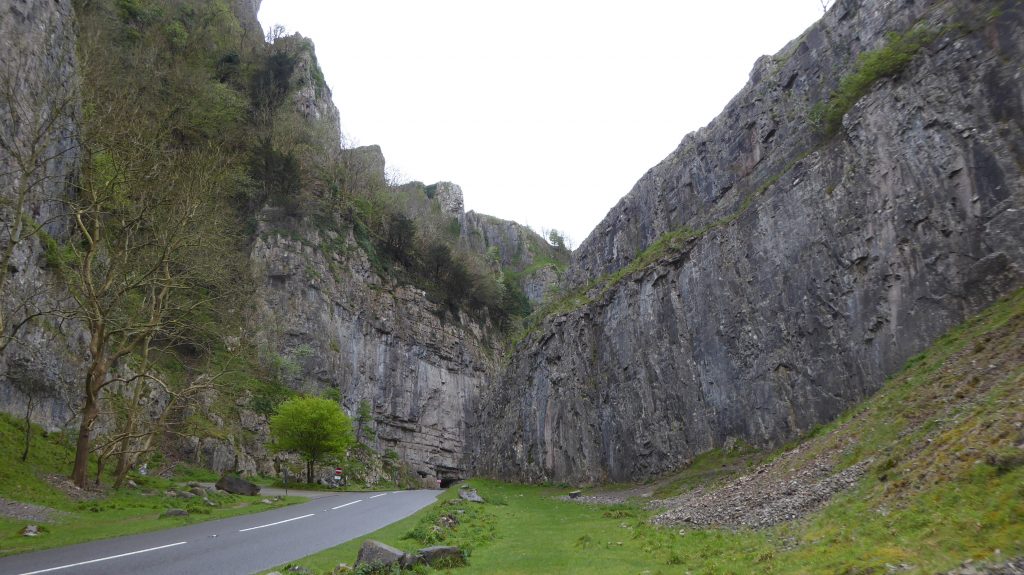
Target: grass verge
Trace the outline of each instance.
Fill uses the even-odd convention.
[[[303,497],[287,497],[269,505],[261,502],[263,498],[232,495],[220,492],[210,494],[209,498],[216,506],[209,506],[199,498],[166,497],[165,491],[180,486],[174,481],[158,477],[133,477],[140,487],[102,491],[79,491],[66,485],[65,475],[70,468],[75,453],[62,434],[44,432],[33,425],[32,447],[27,461],[21,461],[24,437],[24,424],[8,415],[0,413],[0,479],[0,496],[7,500],[43,506],[51,510],[45,520],[12,518],[0,516],[0,556],[45,549],[96,540],[157,530],[262,511],[305,501]],[[189,517],[160,518],[160,514],[170,508],[180,508],[189,511]],[[19,532],[28,524],[40,526],[40,536],[23,537]],[[186,477],[175,479],[186,480],[207,478],[205,474],[189,468]],[[96,477],[94,466],[89,477]]]

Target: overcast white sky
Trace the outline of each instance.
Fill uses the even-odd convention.
[[[313,39],[347,137],[359,145],[380,144],[389,166],[407,180],[451,181],[461,185],[469,209],[541,228],[563,229],[577,245],[646,171],[670,153],[685,134],[707,124],[745,83],[756,57],[777,51],[822,15],[821,0],[635,0],[614,2],[562,0],[508,2],[436,0],[263,0],[259,17],[265,29],[277,23]]]

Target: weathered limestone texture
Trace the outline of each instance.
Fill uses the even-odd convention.
[[[637,479],[677,467],[702,452],[737,439],[760,445],[776,444],[831,418],[876,390],[888,376],[947,329],[1024,281],[1024,76],[1024,8],[1015,2],[840,1],[815,25],[773,57],[758,59],[748,84],[710,125],[685,137],[677,150],[643,176],[576,252],[567,277],[572,288],[621,269],[663,233],[689,227],[695,237],[605,289],[593,289],[574,310],[548,318],[519,345],[506,370],[483,394],[474,457],[478,473],[528,480],[591,481]],[[862,52],[882,47],[887,33],[907,31],[915,22],[938,33],[897,77],[882,79],[847,113],[835,138],[819,136],[806,118],[811,106],[828,95]]]
[[[14,333],[13,327],[31,315],[59,306],[59,295],[47,288],[53,283],[52,270],[47,266],[43,237],[67,237],[67,219],[62,216],[63,198],[72,185],[79,161],[77,128],[78,106],[75,47],[75,21],[70,2],[0,1],[0,196],[0,251],[6,259],[0,298],[5,320],[0,340],[6,342]],[[23,414],[28,392],[34,399],[33,420],[52,429],[68,421],[72,416],[67,389],[80,378],[82,346],[81,331],[69,323],[59,330],[47,315],[18,329],[16,338],[0,354],[0,404],[9,412]],[[23,239],[11,243],[11,237]]]
[[[466,318],[444,320],[443,310],[427,299],[425,293],[411,286],[384,284],[352,237],[320,236],[313,232],[300,242],[275,235],[257,241],[251,253],[255,272],[262,284],[258,295],[263,325],[261,334],[280,355],[284,365],[294,366],[290,386],[307,391],[339,390],[347,410],[353,415],[362,399],[372,404],[380,450],[393,449],[417,471],[426,476],[463,478],[468,470],[464,457],[467,429],[474,424],[478,391],[495,366],[485,339],[485,327]]]

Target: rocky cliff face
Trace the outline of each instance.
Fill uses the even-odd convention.
[[[472,211],[465,212],[462,187],[449,182],[440,182],[426,186],[419,182],[412,182],[401,186],[396,191],[405,212],[421,225],[443,226],[460,247],[470,252],[484,255],[494,269],[511,273],[531,302],[535,304],[541,302],[549,289],[557,284],[570,253],[566,248],[553,246],[530,228],[519,223]],[[365,153],[347,152],[353,156],[366,157],[368,165],[375,165],[372,155],[368,157]],[[380,172],[383,179],[383,157],[380,158]]]
[[[531,303],[536,304],[542,301],[550,288],[556,285],[560,277],[559,269],[564,266],[569,254],[568,250],[553,246],[531,229],[516,222],[470,211],[461,218],[461,231],[460,242],[469,249],[483,254],[493,249],[498,263],[502,268],[518,274],[524,292]]]
[[[291,388],[318,393],[335,390],[350,413],[365,398],[373,408],[379,450],[393,449],[424,476],[459,477],[475,472],[527,480],[587,481],[636,479],[678,466],[700,452],[737,440],[771,445],[826,421],[878,388],[885,376],[963,317],[1024,282],[1024,84],[1018,62],[1024,61],[1024,10],[1018,2],[844,0],[776,56],[757,61],[748,85],[709,126],[684,138],[678,149],[649,171],[576,252],[560,291],[570,294],[505,357],[490,324],[470,317],[453,318],[417,289],[383,277],[371,266],[355,233],[330,214],[295,216],[281,229],[266,209],[249,252],[257,288],[256,339]],[[515,274],[535,304],[561,279],[553,264],[565,256],[522,225],[465,211],[459,186],[410,184],[393,191],[412,214],[431,214],[433,225],[471,251],[494,254],[494,265]],[[74,77],[74,23],[67,3],[15,3],[0,15],[0,36],[10,45],[38,46],[26,52],[25,109],[44,109]],[[31,327],[0,356],[0,404],[9,412],[23,408],[17,385],[35,379],[52,388],[80,379],[81,340],[70,325],[57,337],[42,324]],[[927,40],[902,72],[882,78],[846,113],[838,135],[823,136],[808,119],[814,107],[857,69],[857,55],[876,52],[916,25],[928,31]],[[341,141],[337,115],[308,40],[294,36],[277,40],[297,56],[287,114],[311,133],[306,151],[334,153]],[[185,449],[218,469],[272,472],[265,419],[239,398],[240,438],[196,438]],[[57,207],[76,171],[74,121],[46,135],[47,175],[25,197],[51,237],[65,235]],[[13,249],[0,302],[9,312],[39,287],[52,283],[40,235]],[[384,189],[384,159],[379,147],[338,151],[351,186]],[[235,0],[234,7],[249,36],[261,40],[255,16],[259,0]],[[38,416],[51,427],[69,418],[68,404],[49,398]],[[3,190],[19,189],[9,152],[0,155]],[[4,121],[4,138],[28,142],[25,122]],[[4,203],[0,223],[7,231],[15,220]]]
[[[777,443],[832,418],[879,387],[884,378],[953,324],[1024,281],[1024,86],[1019,65],[1024,58],[1024,12],[1018,2],[839,1],[825,17],[775,56],[758,60],[748,85],[709,126],[687,136],[671,155],[649,171],[574,254],[568,277],[578,291],[567,312],[549,317],[518,346],[505,373],[484,392],[474,456],[479,473],[530,480],[594,481],[636,479],[676,467],[701,452],[737,439],[761,445]],[[855,72],[856,55],[885,46],[887,33],[908,31],[915,23],[933,34],[901,74],[881,80],[846,114],[835,138],[819,136],[807,119],[813,104],[826,98],[844,76]],[[646,248],[647,265],[628,267]]]
[[[260,281],[261,334],[292,372],[290,386],[310,393],[337,388],[351,414],[364,398],[372,404],[380,449],[394,449],[423,476],[462,477],[468,472],[464,456],[468,428],[474,423],[478,391],[495,365],[483,327],[465,318],[457,322],[443,322],[444,312],[415,287],[388,284],[377,275],[352,237],[320,236],[314,231],[297,241],[274,235],[257,240],[252,251],[253,266]]]
[[[475,423],[477,397],[485,379],[494,372],[495,354],[487,326],[465,316],[452,319],[421,290],[380,275],[373,267],[349,228],[339,231],[321,228],[312,217],[289,223],[287,234],[265,220],[249,253],[257,287],[258,322],[252,328],[266,353],[280,366],[285,382],[294,389],[319,395],[335,389],[345,409],[353,416],[361,400],[372,405],[378,451],[393,450],[422,477],[459,478],[469,473],[465,458],[468,428]],[[325,150],[339,150],[341,143],[339,117],[316,61],[311,42],[296,35],[276,40],[274,47],[298,55],[291,80],[290,108],[302,119],[304,131],[320,137],[318,144]],[[348,185],[355,189],[383,189],[386,180],[384,156],[378,146],[340,150]],[[453,184],[436,184],[434,200],[447,215],[462,218],[462,191]],[[415,207],[430,211],[430,200],[419,185],[394,193],[421,201]],[[231,450],[219,444],[198,446],[226,461]],[[258,443],[242,450],[266,462],[266,453]],[[257,425],[256,433],[265,436],[266,425]],[[272,209],[263,214],[273,220]]]
[[[78,166],[79,155],[76,122],[78,115],[75,45],[75,19],[70,3],[38,2],[6,2],[0,12],[0,35],[4,57],[0,61],[0,253],[5,260],[0,291],[0,306],[4,316],[0,336],[0,403],[7,411],[23,414],[27,397],[32,394],[35,406],[33,420],[53,427],[68,421],[72,415],[66,390],[79,382],[83,346],[80,330],[68,324],[60,331],[45,316],[16,329],[29,315],[59,307],[60,296],[45,288],[54,282],[45,257],[44,237],[67,237],[67,220],[61,217],[63,201]],[[30,216],[18,222],[18,212]]]

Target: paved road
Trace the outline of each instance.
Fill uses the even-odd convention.
[[[317,499],[326,497],[330,497],[345,493],[351,493],[339,490],[335,491],[307,490],[297,489],[287,489],[287,495],[305,497],[311,499]],[[282,496],[286,495],[286,489],[266,486],[261,486],[259,495],[265,497]],[[216,490],[215,484],[200,482],[199,485],[209,491]],[[380,492],[373,492],[368,495],[372,495]]]
[[[392,492],[328,494],[310,502],[260,513],[137,535],[0,558],[0,575],[32,575],[44,573],[86,575],[131,574],[162,575],[242,575],[262,571],[366,534],[407,516],[433,502],[441,491],[420,490]]]

